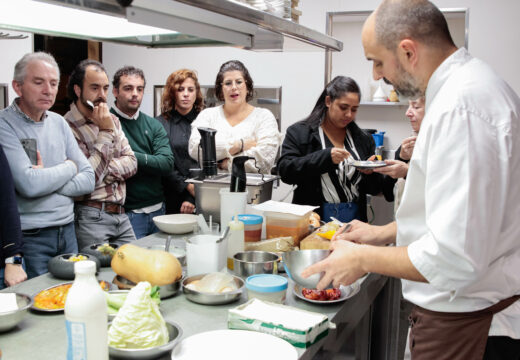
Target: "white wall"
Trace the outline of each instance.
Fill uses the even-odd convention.
[[[19,35],[27,35],[28,39],[20,39],[4,40],[0,39],[0,54],[2,54],[0,60],[0,83],[9,84],[8,95],[8,100],[10,104],[16,96],[11,84],[13,77],[14,67],[17,61],[26,53],[33,51],[33,35],[24,33],[16,32],[10,30],[0,29],[0,32],[7,33],[14,36]]]

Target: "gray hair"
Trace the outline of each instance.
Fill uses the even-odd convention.
[[[42,52],[26,53],[16,64],[14,70],[13,80],[20,84],[23,84],[25,79],[27,66],[34,61],[43,61],[49,64],[54,67],[57,73],[59,82],[60,76],[60,72],[59,67],[56,61],[52,55],[48,53]]]
[[[400,41],[406,38],[414,39],[434,47],[455,46],[453,41],[445,18],[441,11],[433,4],[427,0],[385,0],[377,9],[375,15],[375,33],[377,41],[386,48],[391,51],[395,51]]]

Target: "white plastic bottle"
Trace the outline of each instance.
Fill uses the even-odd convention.
[[[244,251],[244,223],[238,220],[238,215],[235,215],[233,220],[229,222],[229,233],[227,243],[227,268],[234,271],[234,264],[233,257],[236,253]]]
[[[106,297],[95,276],[96,269],[96,265],[93,261],[85,260],[74,263],[75,278],[74,282],[68,293],[65,305],[65,314],[67,335],[68,339],[67,356],[67,360],[108,360],[107,317],[107,310]]]

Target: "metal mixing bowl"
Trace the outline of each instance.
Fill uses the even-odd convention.
[[[309,276],[311,277],[305,278],[301,277],[301,272],[306,268],[326,258],[331,252],[330,250],[323,250],[312,249],[308,250],[299,250],[284,252],[282,256],[286,272],[293,281],[303,287],[311,289],[315,288],[325,273],[320,273]]]
[[[27,295],[19,293],[15,293],[18,309],[13,311],[5,312],[0,312],[0,332],[8,331],[18,325],[22,321],[24,317],[27,313],[28,308],[32,306],[33,302],[32,298]]]
[[[169,250],[170,253],[177,258],[181,265],[182,266],[186,266],[186,250],[179,247],[174,247],[173,244],[172,244]],[[157,244],[153,245],[147,247],[150,249],[153,250],[158,250],[165,251],[165,245],[163,244]]]
[[[186,278],[182,283],[183,287],[183,292],[188,300],[192,301],[196,303],[208,305],[214,305],[230,303],[239,299],[242,293],[245,284],[243,280],[239,277],[233,276],[233,279],[238,289],[230,292],[216,293],[201,292],[187,288],[186,285],[194,281],[202,279],[206,274],[200,274],[190,277]]]
[[[181,327],[177,324],[168,320],[165,320],[166,324],[169,334],[169,341],[165,344],[160,346],[156,346],[151,348],[141,349],[127,349],[117,348],[109,346],[109,353],[110,357],[118,358],[123,359],[155,359],[168,352],[172,350],[177,344],[180,340],[182,336],[182,331]]]
[[[244,279],[252,275],[259,274],[278,274],[278,266],[279,254],[263,251],[246,251],[242,252],[236,253],[233,260],[234,264],[234,273]]]

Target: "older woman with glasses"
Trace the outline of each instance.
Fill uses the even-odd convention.
[[[224,101],[223,105],[203,110],[192,124],[192,130],[189,145],[189,152],[192,158],[198,159],[199,153],[200,134],[196,128],[201,127],[213,128],[217,130],[215,139],[217,160],[220,169],[230,171],[233,157],[242,155],[252,157],[256,160],[250,160],[245,163],[246,172],[252,172],[269,173],[274,165],[280,144],[281,138],[275,118],[269,110],[253,106],[248,103],[253,97],[253,81],[246,67],[239,60],[231,60],[221,66],[216,78],[215,85],[216,96],[220,101]]]

